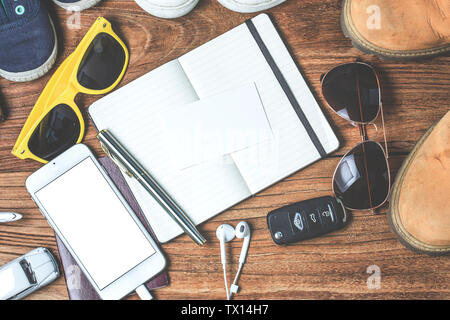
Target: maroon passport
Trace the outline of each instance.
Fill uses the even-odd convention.
[[[92,286],[60,239],[56,235],[56,240],[61,260],[62,267],[66,281],[69,297],[72,300],[100,300],[100,298]],[[133,195],[119,169],[110,158],[104,157],[99,159],[99,161],[103,166],[115,184],[137,216],[146,229],[151,234],[153,239],[157,242],[156,238],[153,233]],[[147,288],[151,290],[167,286],[169,281],[167,272],[164,270],[146,283]]]

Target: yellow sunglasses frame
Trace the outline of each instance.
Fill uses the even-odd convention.
[[[30,151],[28,146],[29,140],[39,124],[52,109],[59,105],[63,104],[67,105],[74,111],[80,122],[80,134],[77,140],[76,144],[81,142],[85,133],[85,123],[79,107],[75,103],[74,99],[78,93],[97,95],[108,93],[116,87],[123,77],[127,68],[129,60],[129,53],[127,48],[123,42],[115,33],[112,29],[110,22],[103,17],[99,17],[83,38],[73,53],[69,55],[52,76],[37,101],[24,125],[11,153],[21,159],[32,159],[45,164],[49,162],[35,155]],[[114,38],[122,47],[125,53],[125,60],[123,69],[117,80],[108,88],[101,90],[96,90],[85,88],[78,82],[77,77],[78,69],[87,50],[96,36],[101,33],[106,33]]]

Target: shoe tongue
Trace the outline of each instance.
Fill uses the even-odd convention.
[[[26,18],[35,10],[33,10],[36,5],[39,5],[39,0],[0,0],[0,24],[4,24],[9,22],[13,22],[22,19]]]

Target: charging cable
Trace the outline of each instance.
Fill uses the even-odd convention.
[[[147,287],[143,284],[142,285],[138,287],[135,291],[141,300],[152,300],[153,298],[153,297]]]

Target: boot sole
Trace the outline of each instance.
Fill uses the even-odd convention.
[[[437,124],[437,121],[423,136],[417,143],[408,157],[402,165],[397,174],[396,180],[393,186],[391,195],[390,197],[388,213],[388,219],[391,230],[395,233],[402,244],[413,252],[423,253],[434,256],[446,255],[450,253],[450,247],[446,246],[432,246],[420,241],[407,232],[401,222],[398,209],[399,199],[403,182],[406,174],[411,164],[414,160],[418,151],[431,133]]]
[[[408,61],[434,57],[440,55],[450,52],[450,44],[434,48],[419,50],[402,51],[385,49],[372,44],[360,35],[354,26],[350,18],[350,0],[343,0],[340,20],[341,28],[345,36],[352,40],[352,45],[363,53],[376,55],[385,60],[400,61]]]
[[[58,44],[57,39],[55,28],[53,22],[50,17],[51,23],[55,37],[55,44],[52,52],[50,56],[44,64],[37,68],[32,70],[21,72],[10,72],[0,69],[0,76],[10,81],[17,82],[26,82],[30,81],[35,80],[45,75],[53,66],[56,61]]]
[[[102,0],[82,0],[75,4],[73,3],[65,3],[55,0],[52,1],[65,10],[70,11],[79,12],[89,8],[95,5],[101,1]]]

